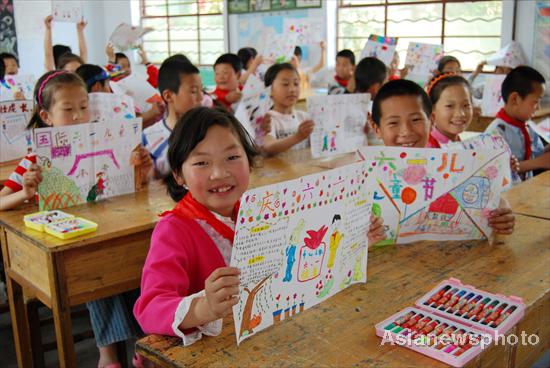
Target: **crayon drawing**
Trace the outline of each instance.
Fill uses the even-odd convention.
[[[52,0],[52,12],[53,20],[59,22],[63,22],[78,23],[82,18],[82,1],[78,0]]]
[[[531,127],[546,143],[550,143],[550,118],[545,118],[544,120],[538,123],[532,122],[534,121],[529,121],[528,123]]]
[[[89,93],[89,100],[90,122],[105,122],[127,120],[132,120],[136,118],[135,110],[133,101],[128,95],[118,95],[111,93],[104,93],[99,92],[95,93]]]
[[[310,138],[310,145],[313,158],[319,157],[330,156],[355,151],[365,143],[363,128],[367,121],[367,114],[370,109],[370,94],[341,94],[343,95],[312,96],[307,99],[308,112],[316,124]]]
[[[365,184],[367,175],[361,162],[337,169],[248,191],[242,196],[233,248],[231,264],[241,270],[241,287],[238,304],[233,307],[234,322],[238,343],[256,333],[319,303],[351,284],[366,281],[367,241],[370,207]]]
[[[0,102],[0,162],[4,162],[23,158],[32,148],[32,133],[26,127],[32,114],[32,108],[33,104],[31,100],[19,100],[13,101]]]
[[[247,80],[243,89],[243,95],[235,112],[235,116],[259,145],[263,144],[264,132],[263,134],[262,125],[264,117],[271,107],[272,103],[270,96],[270,87],[265,87],[263,81],[255,75],[250,75]]]
[[[371,34],[368,39],[361,53],[361,60],[365,57],[373,57],[377,58],[383,62],[386,66],[390,65],[393,59],[398,39],[395,37],[385,37]]]
[[[375,175],[372,213],[384,219],[387,239],[377,245],[407,243],[420,240],[456,240],[488,238],[492,232],[488,224],[488,213],[499,206],[501,192],[510,181],[510,155],[504,150],[464,150],[424,149],[393,147],[367,147],[359,149],[370,173]]]
[[[135,119],[131,121],[111,121],[103,123],[93,123],[54,128],[42,128],[34,130],[34,142],[37,161],[42,169],[43,180],[38,189],[39,204],[40,210],[58,209],[129,193],[135,191],[134,180],[134,167],[130,164],[132,152],[140,142],[141,132],[141,119]]]
[[[35,81],[34,75],[17,74],[19,75],[6,75],[4,79],[0,79],[0,101],[6,101],[17,100],[16,95],[18,92],[23,94],[24,98],[27,100],[33,100],[33,92]]]
[[[492,117],[496,115],[500,108],[504,106],[504,102],[501,93],[501,87],[506,75],[500,74],[494,75],[489,75],[485,77],[485,81],[483,91],[483,95],[481,103],[482,116],[488,116]]]
[[[163,102],[157,90],[150,85],[143,76],[141,76],[136,73],[133,73],[115,82],[111,80],[110,84],[112,91],[117,95],[128,95],[133,101],[135,106],[139,112],[144,112],[151,108],[151,104],[155,102]]]
[[[283,20],[283,34],[297,34],[298,36],[296,40],[297,45],[308,45],[319,44],[324,34],[324,28],[322,22],[317,19],[311,19],[307,17],[302,18],[284,17]]]
[[[408,69],[407,79],[411,80],[422,86],[428,82],[437,66],[438,61],[443,55],[443,46],[441,45],[430,44],[414,42],[410,42],[408,46],[405,63]]]
[[[298,33],[289,33],[283,34],[267,33],[267,39],[262,44],[262,48],[259,53],[264,57],[263,63],[268,65],[290,61],[294,51],[295,46],[297,45]]]

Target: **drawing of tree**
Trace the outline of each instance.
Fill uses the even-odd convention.
[[[244,309],[243,314],[239,336],[243,336],[244,333],[250,334],[253,332],[251,326],[250,328],[250,324],[252,317],[252,310],[254,302],[256,295],[263,287],[266,281],[267,281],[274,275],[269,275],[263,279],[251,290],[245,286],[244,290],[248,293]]]

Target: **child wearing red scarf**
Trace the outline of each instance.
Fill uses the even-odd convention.
[[[221,331],[222,322],[221,318],[229,314],[238,300],[239,270],[228,266],[230,262],[236,216],[240,197],[247,190],[251,163],[257,151],[246,131],[233,116],[220,109],[198,107],[189,111],[176,125],[171,137],[168,158],[173,174],[166,179],[169,193],[177,203],[173,210],[165,212],[153,232],[150,249],[143,270],[141,286],[141,294],[134,307],[134,313],[144,332],[182,337],[183,345],[189,345],[206,335],[218,335]]]

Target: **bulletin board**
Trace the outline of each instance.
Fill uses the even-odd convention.
[[[249,13],[260,12],[287,10],[311,8],[320,8],[322,5],[320,0],[228,0],[228,10],[229,14]]]
[[[15,22],[13,0],[2,0],[0,7],[0,52],[7,52],[12,54],[18,56],[17,43],[17,39]]]

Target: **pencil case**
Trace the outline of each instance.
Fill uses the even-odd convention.
[[[69,239],[83,235],[92,232],[96,231],[98,226],[97,223],[81,218],[70,218],[62,220],[47,225],[45,228],[45,232],[52,235],[62,239]]]
[[[465,365],[485,348],[492,344],[497,337],[506,333],[524,316],[525,306],[521,298],[514,296],[507,297],[500,294],[494,294],[480,290],[470,285],[464,285],[459,279],[451,278],[442,282],[429,292],[416,301],[415,306],[407,308],[393,315],[375,326],[376,334],[383,339],[382,344],[398,344],[456,367]]]
[[[42,211],[27,215],[24,216],[24,220],[25,226],[35,230],[43,232],[45,225],[61,220],[70,218],[74,218],[74,216],[65,212],[57,210],[52,210],[50,211]]]

